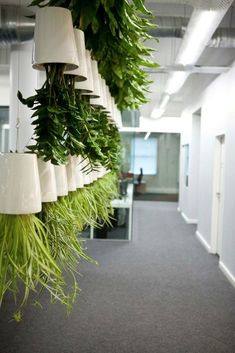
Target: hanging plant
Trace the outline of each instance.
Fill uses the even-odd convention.
[[[34,119],[32,123],[35,127],[34,134],[34,140],[35,144],[26,147],[30,150],[38,155],[42,159],[46,161],[50,160],[54,164],[64,164],[67,160],[68,155],[72,155],[80,153],[84,147],[80,140],[80,132],[78,128],[79,122],[82,118],[79,116],[79,112],[74,102],[73,97],[70,96],[70,91],[65,81],[64,74],[65,65],[61,64],[45,64],[46,72],[46,80],[41,89],[36,90],[37,94],[26,99],[22,98],[22,93],[18,92],[18,97],[21,102],[26,105],[34,111],[32,118]]]
[[[99,108],[93,108],[85,97],[82,97],[79,91],[75,89],[76,104],[80,112],[81,119],[78,126],[80,133],[80,140],[84,148],[79,154],[81,154],[88,159],[94,168],[98,165],[102,165],[111,170],[116,171],[118,170],[120,155],[120,135],[117,128],[111,123],[106,113]]]
[[[145,46],[144,42],[152,37],[148,34],[148,30],[156,25],[151,24],[152,18],[151,13],[144,7],[144,0],[113,0],[109,1],[105,0],[95,0],[91,1],[83,0],[76,1],[72,0],[48,0],[46,3],[42,0],[33,0],[31,6],[59,6],[67,8],[71,10],[74,26],[84,30],[86,39],[86,47],[92,50],[92,55],[98,62],[100,73],[106,81],[115,100],[120,110],[124,110],[128,108],[136,109],[148,100],[145,98],[150,82],[148,78],[148,74],[144,71],[144,67],[156,67],[159,66],[151,61],[151,57],[152,49]]]
[[[42,289],[48,290],[51,295],[52,300],[56,300],[70,307],[68,298],[63,289],[65,284],[61,270],[52,255],[51,247],[47,238],[47,233],[43,223],[38,219],[36,215],[12,215],[0,214],[0,266],[1,270],[0,283],[0,305],[7,290],[12,293],[15,301],[19,305],[14,314],[16,321],[21,319],[23,307],[27,302],[31,292],[38,292]],[[23,285],[23,295],[20,300],[19,288]]]
[[[112,173],[108,173],[108,174],[83,188],[69,194],[68,199],[71,206],[72,212],[75,216],[76,221],[74,223],[79,222],[80,230],[81,231],[88,225],[95,227],[101,226],[97,221],[100,220],[100,223],[105,223],[110,224],[110,218],[113,214],[113,210],[111,206],[111,202],[113,199],[118,197],[117,184],[117,176]]]
[[[21,312],[28,299],[30,292],[37,292],[37,287],[48,290],[53,300],[55,299],[69,306],[68,298],[63,289],[65,284],[61,270],[54,258],[51,249],[44,224],[39,220],[36,214],[41,211],[41,198],[36,155],[19,153],[0,154],[0,242],[0,305],[7,290],[10,291],[13,295],[18,307],[15,314],[15,320],[20,320],[21,316]],[[23,286],[23,294],[21,298],[19,288]]]

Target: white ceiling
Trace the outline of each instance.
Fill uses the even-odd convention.
[[[209,83],[218,76],[214,74],[200,74],[191,74],[180,91],[172,96],[165,112],[163,116],[174,117],[179,117],[183,109],[191,102],[192,98],[201,93]],[[189,3],[206,3],[201,0],[146,0],[146,7],[153,12],[157,24],[159,19],[169,18],[171,23],[178,23],[183,20],[187,23],[194,8]],[[180,38],[159,38],[159,43],[152,41],[148,44],[157,50],[153,54],[154,60],[159,63],[163,68],[173,64],[182,41]],[[167,80],[169,75],[168,71],[162,72],[155,70],[149,75],[153,82],[150,88],[151,92],[149,95],[150,102],[141,108],[141,115],[149,118],[153,107],[158,106],[165,90]],[[235,48],[206,48],[199,59],[196,65],[207,66],[230,66],[235,59]],[[235,28],[235,10],[231,7],[219,27],[231,28]],[[32,1],[28,0],[0,0],[0,4],[27,6]]]
[[[170,101],[164,114],[163,117],[179,117],[183,109],[191,103],[193,97],[200,95],[203,90],[218,76],[214,74],[199,74],[194,73],[189,76],[181,90],[175,94],[171,96]],[[235,59],[235,48],[211,48],[207,47],[204,51],[196,64],[200,66],[221,66],[226,67],[231,65]],[[169,4],[167,0],[163,3],[159,0],[146,0],[146,7],[151,10],[156,16],[156,24],[158,16],[165,16],[189,18],[194,7],[187,5],[182,5],[182,1],[178,0],[179,4]],[[161,38],[158,44],[154,44],[157,50],[154,54],[154,59],[162,66],[168,66],[174,63],[178,50],[181,44],[182,39],[176,38]],[[141,111],[141,115],[149,118],[153,107],[158,107],[164,92],[169,73],[167,72],[161,73],[163,72],[156,72],[151,74],[151,78],[154,82],[151,86],[151,93],[149,94],[150,102],[142,107]],[[228,28],[235,27],[235,12],[232,6],[228,11],[221,23],[219,27]]]

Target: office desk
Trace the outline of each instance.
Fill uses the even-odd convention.
[[[115,229],[118,229],[118,225],[117,223],[117,227],[105,227],[105,232],[111,236],[113,237],[105,236],[107,237],[98,236],[97,237],[95,233],[102,233],[102,228],[100,229],[94,229],[92,226],[90,229],[90,238],[110,239],[131,240],[132,238],[132,219],[133,197],[133,184],[128,184],[127,193],[127,195],[122,197],[121,199],[116,199],[111,202],[112,207],[113,207],[117,214],[122,209],[127,211],[127,236],[124,238],[115,237],[113,234]],[[123,226],[122,229],[124,229]],[[118,224],[118,219],[117,222]]]

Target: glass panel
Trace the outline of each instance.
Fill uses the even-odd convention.
[[[129,209],[127,208],[115,208],[114,211],[114,219],[110,222],[112,223],[112,227],[106,225],[100,228],[95,228],[94,231],[94,238],[99,239],[107,239],[124,240],[128,240],[129,220]]]

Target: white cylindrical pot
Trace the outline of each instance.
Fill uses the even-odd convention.
[[[93,182],[97,180],[98,178],[98,172],[97,171],[93,171],[92,173],[93,175],[92,179],[93,177]]]
[[[76,161],[76,185],[77,189],[85,187],[84,186],[83,180],[82,165],[82,160],[83,160],[82,156],[77,156]]]
[[[108,86],[105,84],[104,88],[105,92],[104,94],[106,94],[106,106],[105,111],[109,117],[111,116],[112,112],[111,96]]]
[[[102,166],[101,167],[101,177],[105,176],[107,172],[106,168]]]
[[[13,153],[0,153],[0,213],[5,214],[31,214],[41,212],[41,194],[37,158],[35,154]]]
[[[90,163],[88,159],[86,157],[85,160],[84,158],[82,162],[82,166],[84,169],[82,170],[83,176],[83,181],[84,185],[88,185],[92,182],[91,179],[91,172],[88,172],[88,171],[90,168]]]
[[[88,76],[87,69],[86,57],[85,40],[84,33],[82,30],[78,29],[74,29],[75,41],[76,42],[78,58],[79,62],[79,66],[77,69],[70,71],[65,71],[65,74],[68,74],[76,76],[76,81],[80,82],[81,81],[86,81],[87,79],[87,74]]]
[[[56,183],[57,192],[57,196],[64,196],[68,195],[68,188],[67,177],[66,166],[64,165],[55,165],[54,167],[55,171]]]
[[[77,187],[76,186],[76,157],[74,156],[69,156],[69,158],[68,162],[66,166],[67,178],[68,187],[68,191],[75,191]]]
[[[86,93],[93,92],[94,88],[93,83],[92,71],[91,62],[91,55],[89,50],[86,50],[85,54],[87,69],[87,80],[82,82],[76,82],[75,85],[75,89],[77,89],[81,91],[82,93]]]
[[[54,165],[49,161],[46,162],[40,159],[38,159],[38,165],[40,182],[41,192],[42,202],[55,202],[57,199],[57,194],[56,181],[55,174]]]
[[[88,173],[84,171],[83,172],[83,181],[84,185],[88,185],[92,182],[91,179],[90,173]]]
[[[73,28],[71,13],[69,10],[61,7],[45,7],[37,10],[36,15],[36,19],[34,35],[33,65],[33,68],[40,70],[44,70],[44,64],[48,63],[59,63],[66,64],[66,70],[75,70],[79,65],[77,50]]]
[[[99,80],[98,65],[96,60],[91,60],[92,77],[93,79],[93,91],[91,92],[85,92],[81,94],[86,95],[88,95],[93,98],[99,98],[102,96],[101,89],[101,85]]]
[[[97,167],[97,173],[96,171],[97,175],[97,179],[101,178],[101,167],[99,167],[101,166]]]
[[[98,74],[98,77],[100,89],[100,97],[98,98],[92,98],[91,96],[90,101],[90,103],[92,106],[100,108],[105,109],[105,104],[103,91],[102,84],[102,79],[100,74]]]

